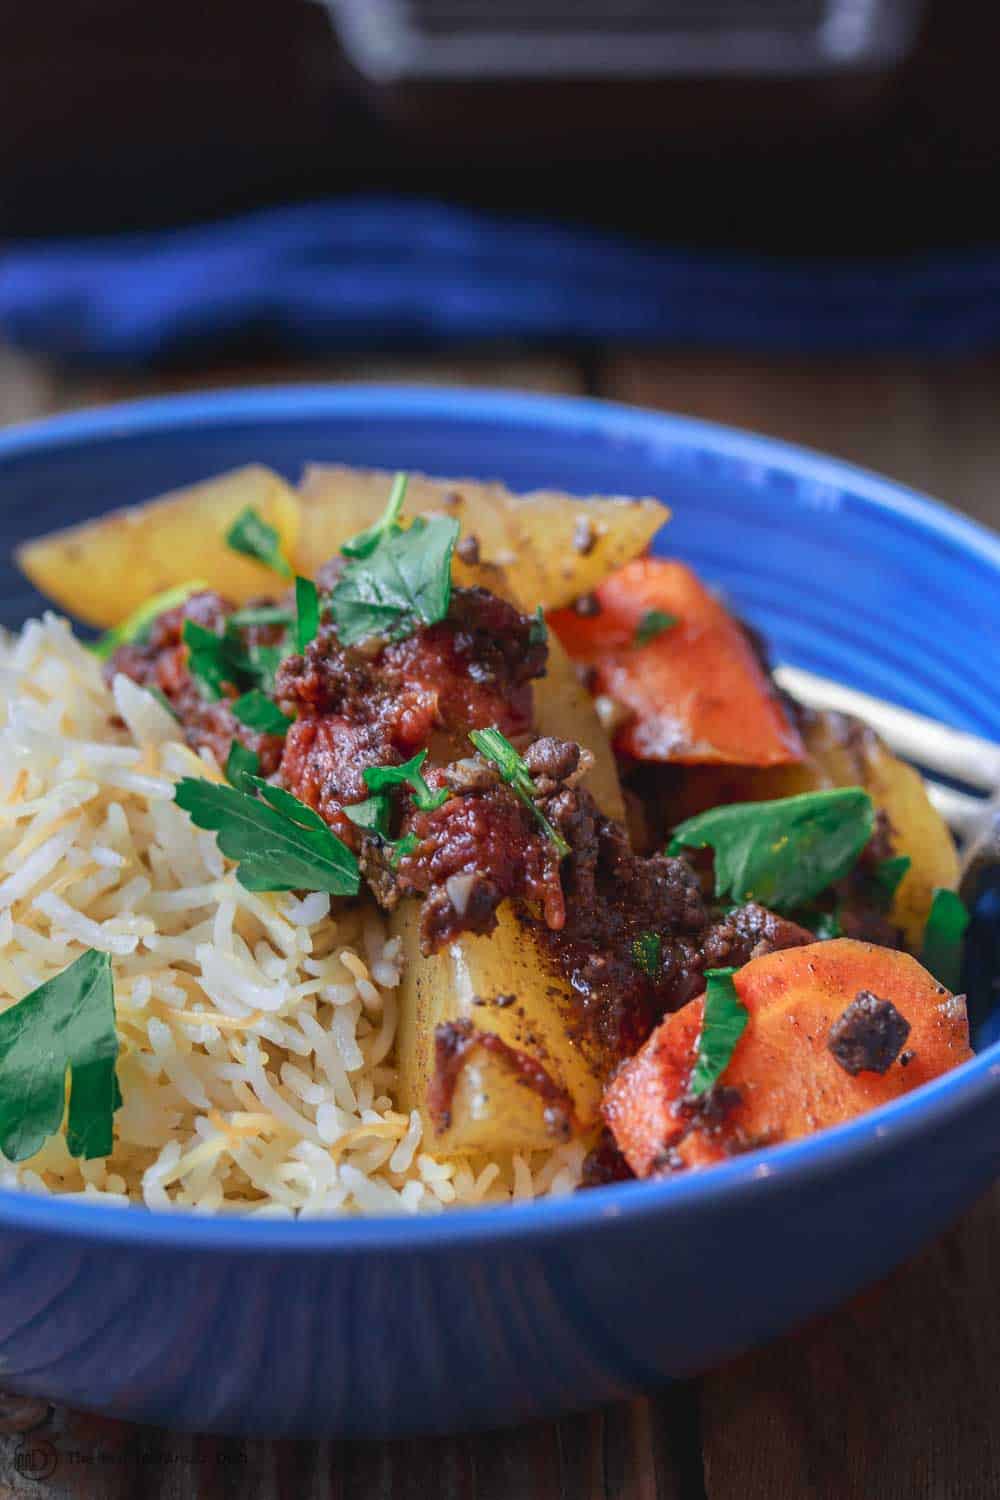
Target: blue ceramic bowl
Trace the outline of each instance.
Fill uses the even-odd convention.
[[[0,1192],[0,1377],[5,1385],[125,1417],[205,1430],[262,1434],[382,1435],[508,1423],[627,1395],[709,1366],[830,1306],[891,1267],[956,1216],[1000,1169],[1000,1045],[984,1045],[976,1059],[915,1094],[831,1132],[673,1181],[608,1187],[559,1201],[412,1221],[238,1222],[107,1209]],[[65,417],[0,436],[3,544],[255,459],[295,476],[310,458],[501,478],[515,487],[659,494],[676,512],[663,544],[729,589],[738,607],[770,636],[780,656],[1000,740],[1000,539],[895,485],[817,455],[699,423],[584,401],[445,391],[337,388],[239,392],[148,403]],[[2,614],[12,624],[39,605],[37,598],[5,563]]]

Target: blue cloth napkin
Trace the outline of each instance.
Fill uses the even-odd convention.
[[[431,201],[365,195],[271,209],[211,224],[108,238],[26,243],[0,251],[0,334],[26,350],[92,361],[144,361],[180,352],[201,352],[256,332],[294,351],[317,352],[351,346],[495,339],[666,341],[770,351],[952,351],[986,347],[1000,340],[1000,248],[943,252],[889,262],[789,261],[673,250],[564,224],[501,217]]]

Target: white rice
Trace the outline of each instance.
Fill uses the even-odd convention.
[[[400,954],[376,910],[359,904],[332,913],[327,895],[260,895],[244,891],[210,833],[199,831],[172,801],[175,780],[184,774],[223,778],[209,755],[197,756],[177,739],[178,725],[154,697],[121,675],[109,692],[97,662],[60,618],[49,615],[0,640],[0,1009],[15,1002],[92,946],[112,955],[120,1046],[118,1069],[124,1102],[115,1117],[115,1149],[107,1160],[74,1160],[60,1132],[26,1163],[0,1162],[0,1185],[157,1209],[276,1216],[437,1212],[441,1208],[568,1193],[579,1181],[584,1148],[574,1144],[504,1161],[439,1161],[415,1111],[408,1116],[394,1109],[393,1050]]]

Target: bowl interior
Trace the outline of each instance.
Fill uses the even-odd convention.
[[[22,539],[251,461],[268,463],[294,481],[307,461],[332,461],[502,480],[518,491],[547,485],[579,493],[653,494],[671,504],[673,517],[655,549],[682,557],[729,594],[736,607],[768,636],[776,660],[791,661],[1000,741],[1000,695],[995,690],[1000,648],[1000,539],[958,516],[875,476],[812,453],[709,425],[593,402],[499,394],[381,388],[295,388],[202,395],[78,414],[0,435],[0,620],[14,626],[43,603],[10,562],[10,550]],[[974,926],[969,987],[978,1045],[1000,1036],[1000,996],[991,980],[1000,970],[1000,894],[986,897]]]

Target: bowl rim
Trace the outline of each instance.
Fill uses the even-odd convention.
[[[770,1195],[807,1178],[824,1178],[891,1151],[915,1136],[942,1128],[1000,1093],[1000,1044],[999,1040],[951,1072],[856,1119],[802,1139],[729,1160],[709,1172],[684,1174],[675,1179],[611,1185],[559,1198],[464,1209],[439,1214],[293,1220],[200,1215],[190,1210],[157,1211],[0,1189],[0,1229],[157,1250],[180,1249],[226,1253],[274,1253],[330,1256],[364,1250],[389,1255],[515,1239],[524,1243],[698,1210],[719,1197],[738,1202]],[[595,432],[607,439],[667,443],[786,471],[799,482],[837,487],[868,504],[901,517],[963,551],[974,553],[1000,576],[1000,536],[948,506],[871,471],[808,448],[712,422],[591,398],[484,389],[376,384],[309,384],[228,388],[125,402],[37,419],[0,432],[0,467],[42,449],[203,425],[343,416],[353,413],[494,420],[512,426],[540,425],[567,433]]]

